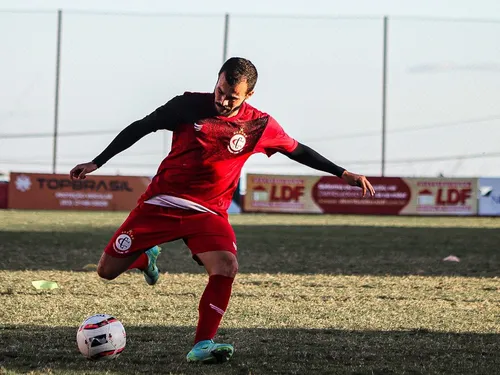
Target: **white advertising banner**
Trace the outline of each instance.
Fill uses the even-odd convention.
[[[500,178],[479,178],[479,216],[500,216]]]

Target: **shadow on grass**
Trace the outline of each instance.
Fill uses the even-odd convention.
[[[238,240],[240,272],[253,273],[338,274],[357,275],[407,275],[411,274],[430,275],[483,276],[488,277],[500,276],[500,257],[498,253],[498,229],[476,228],[431,228],[344,226],[317,226],[235,225]],[[104,247],[116,228],[111,226],[98,229],[54,232],[0,231],[0,270],[81,270],[84,265],[97,262]],[[165,246],[158,265],[165,271],[174,273],[203,271],[191,260],[189,251],[180,240]],[[460,257],[461,263],[442,262],[442,259],[451,254]]]
[[[23,373],[34,371],[58,373],[102,373],[106,372],[126,374],[146,373],[155,374],[198,374],[202,373],[219,374],[401,374],[496,374],[500,365],[500,336],[491,334],[457,334],[422,331],[401,331],[393,332],[296,329],[221,329],[218,339],[235,344],[236,354],[231,361],[222,365],[188,365],[185,360],[185,354],[189,351],[194,329],[189,327],[127,327],[127,348],[117,361],[88,361],[78,354],[75,340],[76,328],[60,327],[56,328],[33,326],[0,326],[0,364],[5,370]]]

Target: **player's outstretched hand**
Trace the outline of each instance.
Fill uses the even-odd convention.
[[[70,177],[72,180],[77,179],[85,179],[87,174],[88,174],[98,169],[97,165],[96,164],[92,162],[88,162],[88,163],[79,164],[73,168],[70,172]]]
[[[363,197],[365,197],[367,192],[369,192],[372,197],[375,195],[375,191],[373,187],[366,177],[362,175],[355,174],[347,171],[345,171],[342,175],[342,179],[352,186],[359,186],[362,190]]]

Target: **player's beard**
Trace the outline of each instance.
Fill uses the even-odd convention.
[[[243,101],[240,105],[233,108],[231,108],[225,107],[218,103],[215,103],[216,110],[217,112],[220,116],[224,116],[226,117],[230,115],[230,114],[237,113],[239,110],[243,105],[245,101]]]

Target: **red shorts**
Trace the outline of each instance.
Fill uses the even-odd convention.
[[[104,251],[114,257],[126,257],[135,251],[143,251],[160,244],[177,240],[182,238],[191,251],[196,261],[196,254],[212,251],[228,251],[236,255],[237,250],[235,234],[230,224],[226,218],[214,214],[175,208],[169,208],[145,203],[141,203],[131,212],[125,221],[115,233]]]

